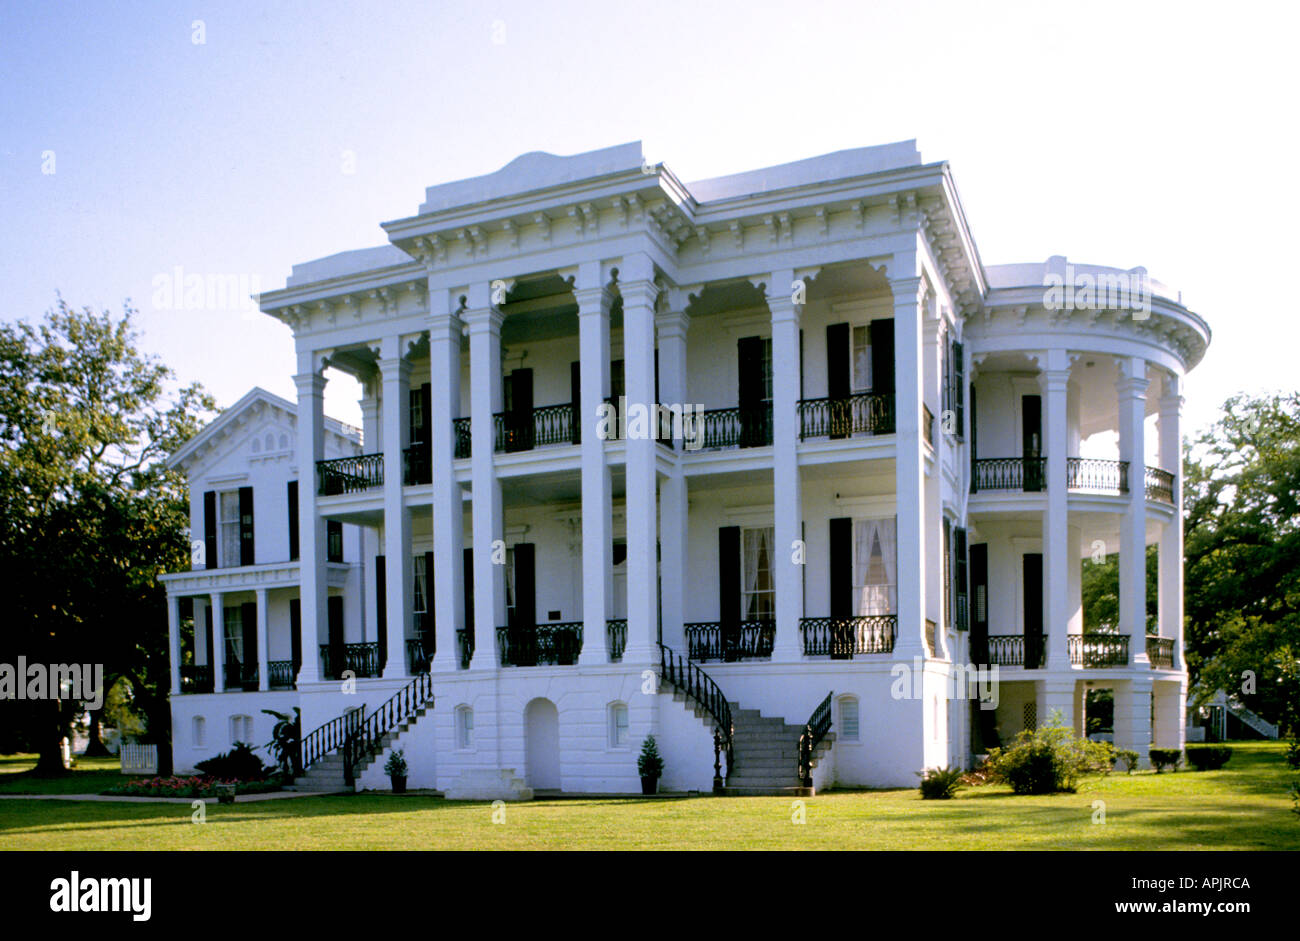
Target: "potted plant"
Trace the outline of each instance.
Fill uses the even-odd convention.
[[[384,772],[389,775],[393,792],[397,794],[405,793],[408,768],[403,749],[397,749],[391,753],[384,766]]]
[[[237,791],[237,783],[233,782],[219,782],[214,786],[217,796],[219,804],[233,804]]]
[[[657,783],[663,771],[664,764],[653,735],[649,735],[645,739],[639,756],[637,760],[638,771],[641,778],[643,795],[654,795],[657,791]]]

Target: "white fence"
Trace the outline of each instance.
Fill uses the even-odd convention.
[[[123,743],[120,748],[121,770],[123,774],[145,774],[156,775],[158,771],[158,759],[157,746],[128,743]]]

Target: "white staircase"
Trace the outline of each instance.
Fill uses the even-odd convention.
[[[1229,699],[1226,704],[1229,712],[1245,725],[1257,732],[1265,739],[1279,739],[1279,728],[1261,717],[1248,708]]]
[[[805,727],[787,724],[781,717],[764,717],[759,710],[743,709],[733,702],[732,713],[734,726],[733,765],[726,782],[726,793],[734,795],[753,795],[758,794],[811,796],[811,788],[805,788],[799,776],[799,741]],[[814,750],[811,764],[815,767],[819,759],[833,744],[835,734],[829,733]]]

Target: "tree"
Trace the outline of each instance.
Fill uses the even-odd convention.
[[[188,504],[183,476],[165,467],[164,458],[199,430],[214,401],[197,383],[169,392],[175,377],[170,369],[138,348],[129,305],[121,317],[70,308],[61,297],[39,326],[24,322],[0,325],[0,562],[10,580],[8,629],[0,636],[0,662],[15,664],[19,655],[36,664],[103,664],[105,687],[123,678],[131,685],[133,706],[145,719],[148,739],[165,748],[169,741],[169,682],[166,603],[157,575],[188,566]],[[38,772],[57,773],[63,769],[58,747],[81,703],[47,699],[5,702],[1,726],[12,730],[3,745],[33,748],[39,753]]]
[[[1251,709],[1288,729],[1300,723],[1300,524],[1300,393],[1259,397],[1236,395],[1225,403],[1221,417],[1184,450],[1186,660],[1201,701],[1220,688],[1239,695]],[[1254,676],[1253,690],[1244,679]]]

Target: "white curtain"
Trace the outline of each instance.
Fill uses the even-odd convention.
[[[238,607],[224,607],[224,628],[226,647],[226,662],[244,662],[242,609]]]
[[[743,529],[742,556],[742,582],[745,604],[742,616],[747,619],[755,618],[766,615],[761,603],[772,593],[771,577],[772,553],[774,538],[774,528]]]
[[[897,598],[896,519],[880,519],[858,520],[854,523],[855,564],[854,584],[858,592],[856,608],[859,616],[891,614],[897,610]]]

